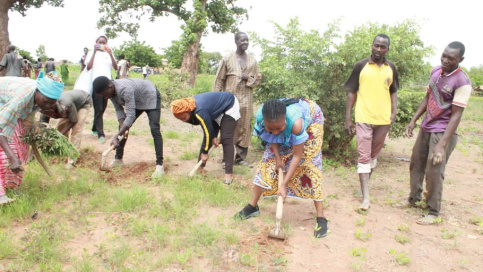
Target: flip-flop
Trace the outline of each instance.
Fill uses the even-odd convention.
[[[0,201],[0,206],[8,204],[14,202],[16,199],[7,198],[7,199]]]
[[[406,200],[400,202],[395,204],[395,207],[399,208],[403,208],[416,207],[416,206],[412,204],[406,199]]]
[[[441,218],[437,216],[432,215],[428,215],[424,217],[417,220],[416,223],[422,225],[432,225],[437,224],[441,222]]]

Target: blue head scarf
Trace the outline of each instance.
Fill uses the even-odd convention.
[[[44,77],[44,73],[45,72],[41,71],[38,77],[37,82],[37,89],[45,96],[52,99],[59,99],[61,95],[63,90],[64,84],[58,77],[56,72],[50,72],[48,76],[49,77]]]

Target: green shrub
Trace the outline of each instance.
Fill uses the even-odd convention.
[[[339,21],[329,25],[328,29],[321,33],[315,30],[307,31],[300,30],[300,25],[296,17],[285,27],[275,24],[275,39],[271,40],[263,39],[252,33],[251,37],[262,50],[262,60],[259,65],[262,76],[262,81],[259,89],[255,92],[256,100],[260,103],[272,98],[303,96],[317,102],[325,115],[323,154],[350,157],[352,149],[351,141],[353,136],[346,133],[344,129],[347,93],[343,86],[351,72],[355,63],[369,56],[373,39],[378,33],[387,33],[391,38],[391,49],[388,54],[388,59],[396,64],[399,72],[400,86],[425,80],[430,69],[429,63],[420,60],[433,54],[433,48],[424,46],[419,36],[420,23],[414,20],[407,20],[392,26],[370,23],[356,27],[353,31],[348,32],[342,40],[339,27]],[[391,135],[401,136],[408,119],[412,117],[417,98],[412,95],[401,95],[400,104],[402,109]]]

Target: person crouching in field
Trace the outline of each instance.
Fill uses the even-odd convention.
[[[11,202],[15,200],[7,196],[6,191],[7,188],[17,188],[22,183],[24,169],[21,164],[25,164],[28,158],[29,145],[22,141],[22,136],[26,131],[27,121],[31,121],[32,125],[34,116],[38,108],[45,110],[52,108],[56,101],[60,96],[63,90],[64,85],[56,75],[52,74],[45,77],[42,71],[36,81],[28,78],[10,77],[0,77],[0,206]]]
[[[254,185],[252,199],[234,218],[243,220],[260,215],[260,212],[257,204],[261,195],[266,197],[280,195],[284,198],[288,197],[310,199],[314,201],[317,216],[314,234],[317,239],[327,235],[328,227],[328,221],[325,217],[323,210],[322,161],[323,128],[324,118],[320,107],[312,101],[301,98],[285,99],[273,99],[265,102],[256,113],[256,122],[253,134],[266,143],[266,148],[262,159],[259,164],[253,181]],[[280,190],[278,190],[278,171],[280,167],[285,173]]]
[[[85,123],[89,110],[92,106],[92,99],[90,94],[82,90],[70,90],[72,91],[63,92],[55,107],[46,111],[42,111],[41,122],[49,123],[50,118],[55,118],[53,119],[61,118],[58,123],[57,128],[60,132],[68,138],[70,133],[70,139],[76,149],[80,152],[82,136]],[[69,158],[65,167],[69,169],[73,167],[75,163],[74,159]]]
[[[106,100],[110,99],[115,108],[117,117],[119,122],[119,132],[111,139],[111,145],[116,146],[116,152],[115,159],[110,167],[119,167],[123,166],[123,160],[124,148],[127,141],[128,132],[132,125],[143,112],[147,114],[152,135],[154,142],[156,157],[156,168],[151,177],[156,178],[164,176],[163,157],[163,142],[160,130],[161,102],[160,93],[152,82],[139,79],[125,79],[111,80],[104,76],[99,76],[93,82],[93,92],[104,97]],[[118,140],[122,135],[125,139]]]
[[[217,137],[219,131],[221,135],[221,143],[223,147],[223,159],[225,163],[225,176],[224,183],[228,185],[232,183],[233,177],[234,149],[234,144],[233,140],[237,121],[240,117],[239,102],[233,94],[228,92],[209,92],[200,94],[190,98],[185,98],[176,100],[172,102],[171,106],[174,116],[182,121],[195,125],[201,125],[204,135],[200,152],[199,159],[203,161],[203,167],[209,158],[208,151],[212,145],[218,146],[220,141]]]
[[[427,92],[414,116],[406,128],[406,136],[412,137],[417,120],[426,112],[412,152],[410,167],[410,194],[407,200],[397,205],[400,207],[413,206],[422,199],[424,177],[426,177],[426,183],[427,195],[425,200],[430,213],[416,222],[420,224],[425,225],[440,223],[439,215],[442,201],[443,184],[445,173],[445,168],[450,156],[456,145],[458,140],[457,130],[464,110],[469,100],[472,89],[472,84],[468,76],[459,65],[464,59],[465,47],[461,42],[452,42],[445,49],[441,57],[441,65],[434,67],[431,73]]]

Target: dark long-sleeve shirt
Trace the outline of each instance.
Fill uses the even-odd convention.
[[[230,109],[235,104],[235,98],[232,93],[224,92],[209,92],[200,94],[194,96],[196,106],[188,123],[195,125],[201,125],[204,135],[203,142],[201,148],[202,153],[206,154],[212,145],[212,141],[217,135],[217,130],[215,130],[214,125],[215,119],[223,113]]]

